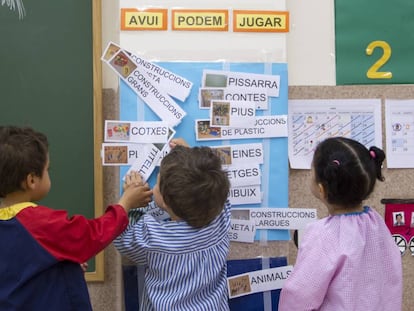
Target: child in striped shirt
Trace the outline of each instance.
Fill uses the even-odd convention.
[[[180,311],[191,310],[229,310],[228,304],[226,276],[227,272],[226,261],[229,249],[230,204],[227,199],[230,185],[226,172],[222,169],[220,159],[210,147],[189,147],[177,144],[162,160],[156,184],[153,190],[154,201],[150,203],[150,210],[156,205],[168,213],[172,219],[160,222],[148,213],[134,223],[131,222],[127,229],[113,242],[120,253],[137,264],[145,265],[144,290],[140,310]],[[133,180],[137,175],[127,176],[127,182],[141,182]],[[183,141],[173,140],[173,144]]]

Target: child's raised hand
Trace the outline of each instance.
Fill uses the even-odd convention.
[[[176,139],[171,139],[171,141],[169,143],[170,147],[173,148],[178,145],[185,146],[185,147],[189,147],[188,143],[182,138],[174,138]]]
[[[126,175],[124,180],[123,189],[124,191],[131,186],[135,185],[136,186],[142,186],[144,185],[142,177],[139,173],[135,171],[131,171],[130,173]]]
[[[145,206],[151,201],[152,195],[152,191],[149,186],[148,183],[144,183],[141,176],[138,172],[133,171],[126,175],[123,187],[124,191],[118,203],[123,206],[127,213],[131,208],[135,208]]]

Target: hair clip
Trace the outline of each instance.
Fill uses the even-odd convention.
[[[335,164],[339,166],[340,164],[339,160],[333,160],[332,162]]]
[[[370,150],[370,153],[369,151],[371,158],[375,159],[376,157],[376,153],[372,150]]]

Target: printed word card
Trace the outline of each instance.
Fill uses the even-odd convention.
[[[253,209],[237,208],[232,208],[232,217],[235,218],[247,220],[253,220],[257,229],[302,229],[309,223],[317,220],[317,214],[316,209],[294,208],[257,208]]]
[[[255,232],[256,234],[256,228],[254,224],[254,222],[247,220],[235,219],[231,219],[231,224],[229,233],[229,237],[231,241],[239,242],[252,243],[254,242]]]
[[[122,142],[145,143],[166,143],[170,134],[171,134],[168,125],[166,122],[158,121],[145,121],[141,122],[135,121],[133,122],[127,121],[105,120],[105,135],[104,140],[107,142]]]
[[[255,293],[273,290],[282,288],[285,281],[288,277],[293,271],[293,266],[285,266],[283,267],[273,268],[254,271],[247,273],[234,276],[227,278],[229,297],[230,299],[247,295]]]

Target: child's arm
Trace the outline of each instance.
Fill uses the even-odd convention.
[[[127,258],[136,264],[145,264],[148,244],[147,243],[148,232],[148,228],[145,223],[145,218],[143,217],[137,222],[133,224],[129,224],[126,230],[123,231],[113,242],[115,247],[121,255]]]
[[[31,208],[26,208],[19,213],[16,217],[26,229],[43,248],[59,261],[64,260],[68,260],[81,263],[85,262],[102,250],[127,228],[128,222],[127,212],[132,208],[147,204],[151,199],[152,192],[146,184],[140,183],[140,177],[135,174],[132,174],[125,186],[125,190],[118,203],[108,207],[103,215],[94,219],[88,219],[82,215],[69,216],[66,211],[59,210],[55,210],[42,206]],[[36,222],[32,221],[36,218]]]
[[[120,234],[124,231],[128,224],[128,219],[124,209],[121,205],[116,204],[108,206],[103,215],[94,219],[88,219],[82,215],[76,215],[72,216],[63,210],[54,210],[44,206],[30,207],[26,208],[15,216],[18,220],[38,243],[50,254],[58,261],[69,260],[75,262],[82,263],[87,261],[101,251],[115,239]],[[36,218],[36,222],[32,221]]]

